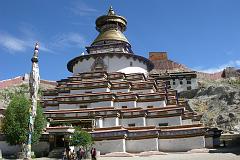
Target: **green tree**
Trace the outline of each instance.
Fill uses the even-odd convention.
[[[29,111],[31,106],[30,102],[25,96],[20,94],[13,97],[6,110],[4,119],[3,120],[3,132],[5,133],[6,137],[6,141],[11,145],[22,145],[27,142],[28,134],[29,126],[28,128],[29,118]],[[34,127],[34,132],[32,138],[32,142],[34,143],[38,142],[39,139],[41,135],[42,131],[45,126],[46,122],[45,115],[44,117],[43,112],[41,107],[38,103],[37,112],[37,114],[35,118]]]
[[[80,128],[76,127],[74,133],[73,133],[71,138],[70,143],[72,146],[77,146],[82,147],[85,151],[86,154],[90,149],[92,146],[93,142],[91,134],[86,131],[81,130]]]

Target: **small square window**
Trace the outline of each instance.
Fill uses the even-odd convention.
[[[92,93],[92,91],[85,91],[85,93]]]
[[[187,84],[191,84],[191,81],[187,80]]]
[[[168,123],[159,123],[160,128],[162,126],[168,126]]]
[[[183,83],[181,80],[180,82],[181,86]]]
[[[187,90],[191,90],[191,86],[189,86],[188,85]]]
[[[82,105],[80,106],[78,107],[80,108],[87,108],[87,105]]]
[[[129,127],[135,127],[135,123],[131,123],[133,124],[128,124]]]
[[[166,84],[169,85],[170,85],[170,81],[166,81]]]
[[[175,81],[174,80],[173,85],[175,85]]]
[[[153,108],[153,106],[147,106],[147,108]]]

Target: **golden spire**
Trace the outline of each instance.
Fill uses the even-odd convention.
[[[110,7],[107,15],[111,16],[109,15],[115,15],[115,13],[111,5]]]
[[[98,43],[96,42],[105,41],[113,40],[129,43],[127,39],[124,35],[123,32],[126,30],[127,20],[123,17],[116,14],[113,9],[111,5],[110,7],[107,14],[102,16],[98,17],[96,21],[96,30],[100,32],[99,34],[92,44],[92,45]]]

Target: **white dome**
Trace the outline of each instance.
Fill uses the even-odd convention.
[[[148,74],[147,70],[144,69],[140,67],[128,67],[124,68],[120,70],[116,71],[119,72],[121,72],[126,74],[137,73],[144,73],[146,76]]]

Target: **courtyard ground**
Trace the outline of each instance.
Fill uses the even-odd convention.
[[[101,160],[240,160],[240,145],[237,145],[237,146],[229,148],[225,148],[211,149],[198,149],[187,152],[173,152],[169,153],[152,151],[148,152],[143,152],[139,154],[134,154],[118,152],[107,154],[96,159]],[[57,160],[59,159],[48,158],[42,157],[44,158],[35,158],[38,160]]]
[[[240,147],[237,147],[233,148],[227,148],[208,150],[194,150],[190,152],[175,152],[171,153],[157,152],[144,152],[143,154],[133,155],[126,153],[114,153],[104,156],[99,157],[98,160],[240,160]],[[36,158],[39,160],[51,160],[48,158]],[[124,156],[129,156],[127,157],[122,157]]]
[[[158,155],[143,157],[133,156],[135,157],[101,157],[97,159],[99,160],[240,160],[240,155],[236,155],[232,153],[169,153],[166,155]],[[48,158],[38,158],[38,160],[51,160]]]

